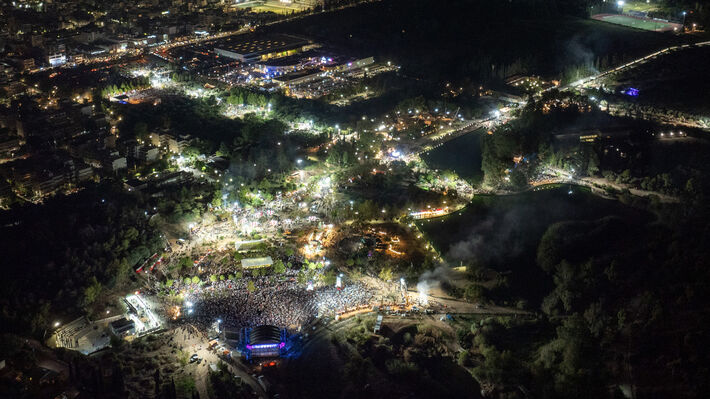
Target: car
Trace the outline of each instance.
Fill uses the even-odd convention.
[[[197,354],[193,354],[190,358],[190,360],[189,358],[190,363],[194,363],[195,362],[199,359]]]

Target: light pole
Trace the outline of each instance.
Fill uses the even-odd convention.
[[[683,28],[685,25],[685,20],[687,12],[685,11],[682,12],[683,18]]]

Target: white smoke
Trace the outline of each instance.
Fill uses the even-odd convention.
[[[428,296],[433,288],[439,287],[441,282],[448,280],[450,271],[449,267],[445,265],[442,265],[433,270],[424,272],[420,277],[416,287],[418,292],[418,301],[420,305],[424,306],[428,305]]]
[[[427,281],[420,281],[417,285],[418,297],[418,301],[421,306],[427,306],[428,304],[429,285]]]

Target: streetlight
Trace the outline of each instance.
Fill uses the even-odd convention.
[[[623,0],[618,0],[617,3],[619,10],[620,13],[623,13],[623,7],[625,3],[625,1]]]
[[[682,12],[683,18],[683,27],[685,24],[685,19],[687,12],[685,11]]]
[[[60,326],[61,323],[59,321],[55,321],[53,325],[55,328]]]

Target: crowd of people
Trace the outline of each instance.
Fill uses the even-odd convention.
[[[298,328],[306,324],[315,317],[331,315],[369,304],[373,298],[373,292],[359,283],[347,284],[341,290],[334,287],[316,287],[312,291],[297,283],[293,275],[287,275],[280,277],[248,277],[235,281],[229,280],[217,281],[208,285],[191,285],[186,289],[185,303],[190,305],[190,311],[184,313],[195,324],[208,327],[220,319],[223,326],[236,327],[251,327],[259,325],[273,325],[283,328]],[[252,291],[248,289],[248,282],[255,284]]]
[[[355,284],[348,284],[339,290],[334,287],[324,287],[314,291],[315,295],[315,301],[316,309],[319,314],[328,314],[348,311],[359,307],[371,304],[373,297],[373,292],[361,284],[357,283]]]

